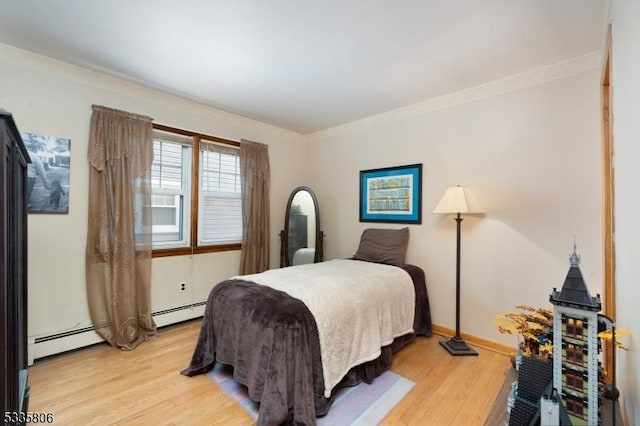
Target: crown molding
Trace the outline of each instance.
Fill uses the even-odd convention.
[[[430,99],[414,104],[371,116],[362,119],[312,133],[307,135],[308,140],[326,140],[340,135],[352,133],[375,127],[393,123],[423,115],[428,113],[452,108],[480,100],[489,98],[541,84],[590,71],[600,69],[602,61],[602,51],[597,51],[544,67],[517,74],[467,89]]]
[[[146,86],[142,83],[129,80],[68,63],[11,46],[0,43],[0,58],[4,62],[79,81],[88,85],[125,96],[165,103],[178,107],[204,119],[218,121],[239,128],[249,128],[255,131],[289,140],[303,142],[323,140],[409,119],[432,112],[452,108],[480,100],[490,98],[536,85],[594,70],[600,70],[602,62],[602,51],[597,51],[548,66],[513,75],[505,78],[396,109],[305,135],[236,114],[218,109],[214,107],[165,92],[160,89]]]
[[[301,134],[253,119],[218,109],[212,106],[162,91],[161,89],[147,86],[140,82],[134,82],[125,78],[112,75],[55,59],[8,45],[0,43],[0,61],[73,80],[97,88],[124,96],[166,104],[185,110],[192,114],[206,119],[224,123],[234,127],[244,129],[248,128],[260,133],[276,136],[283,139],[304,142],[304,138]]]

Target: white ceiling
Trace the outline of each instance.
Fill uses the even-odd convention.
[[[419,102],[600,50],[604,37],[608,0],[224,0],[0,0],[0,42],[84,67],[98,70],[300,133],[305,134]]]

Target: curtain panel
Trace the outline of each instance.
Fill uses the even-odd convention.
[[[156,327],[150,311],[151,247],[151,213],[149,172],[153,158],[152,118],[94,105],[91,118],[88,153],[89,166],[89,202],[86,256],[86,281],[89,310],[96,332],[114,347],[129,350],[156,334]]]
[[[250,274],[266,271],[269,267],[269,252],[270,208],[269,198],[270,188],[270,169],[268,151],[268,146],[260,143],[242,140],[240,147],[240,164],[242,201],[242,247],[240,263],[240,274]]]

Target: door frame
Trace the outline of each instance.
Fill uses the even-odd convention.
[[[604,303],[604,313],[615,321],[616,313],[615,286],[615,251],[614,198],[613,135],[612,130],[613,126],[611,72],[612,65],[611,52],[611,23],[607,30],[607,37],[605,46],[601,84],[602,156],[602,191],[603,226],[602,230],[603,246],[603,281]],[[611,380],[613,367],[612,352],[606,345],[604,351],[605,370],[607,379]]]

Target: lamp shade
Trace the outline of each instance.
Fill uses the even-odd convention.
[[[484,210],[479,203],[469,188],[461,186],[456,186],[447,189],[434,210],[434,213],[456,214],[459,213],[465,214],[484,213]]]

